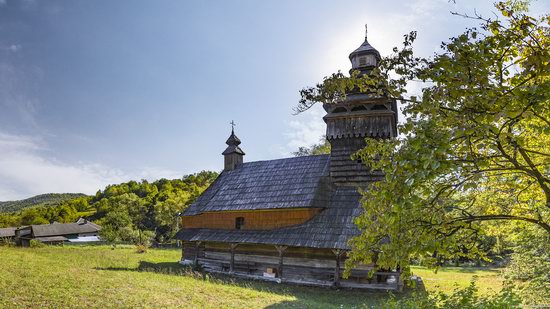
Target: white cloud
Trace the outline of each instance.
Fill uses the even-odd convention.
[[[326,114],[320,105],[313,107],[309,110],[297,116],[295,120],[288,122],[288,130],[285,134],[288,140],[287,145],[280,150],[282,154],[287,155],[298,150],[299,147],[313,145],[311,144],[319,143],[320,138],[326,133],[326,126],[322,118]]]
[[[147,167],[135,173],[135,177],[130,178],[136,180],[146,179],[149,180],[157,180],[162,178],[171,179],[181,178],[183,175],[183,173],[177,172],[172,170],[155,167]]]
[[[0,132],[0,201],[26,198],[37,194],[48,193],[79,192],[93,195],[97,190],[102,189],[108,184],[119,183],[124,181],[145,179],[152,180],[163,178],[178,178],[183,175],[173,171],[151,167],[147,167],[131,173],[126,173],[118,169],[95,163],[84,163],[68,164],[49,157],[43,153],[47,148],[46,143],[39,138],[4,133]]]
[[[8,45],[0,45],[0,50],[6,51],[8,52],[12,52],[14,53],[19,51],[23,47],[19,44],[12,44]],[[4,5],[1,3],[2,0],[0,0],[0,5],[0,6]]]
[[[21,45],[15,44],[13,44],[9,46],[8,49],[8,50],[12,52],[16,52],[20,50],[21,49]]]

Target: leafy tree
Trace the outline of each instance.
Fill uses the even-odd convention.
[[[214,172],[205,171],[195,174],[187,175],[180,179],[169,180],[163,179],[150,183],[144,179],[140,182],[131,181],[123,184],[110,185],[103,191],[98,191],[89,206],[97,210],[93,217],[100,225],[108,227],[103,231],[105,237],[111,238],[115,241],[128,241],[143,244],[150,242],[149,237],[151,231],[158,242],[165,242],[173,239],[177,231],[177,218],[176,214],[182,211],[194,201],[210,184],[219,175]],[[115,213],[126,217],[130,220],[128,224],[111,228],[113,224],[111,215]]]
[[[550,242],[542,229],[537,229],[532,226],[527,226],[524,224],[519,224],[516,228],[517,232],[511,235],[515,244],[513,248],[514,252],[511,256],[511,261],[505,271],[505,276],[509,279],[514,280],[527,304],[547,305],[550,298]]]
[[[105,240],[111,243],[114,243],[118,241],[129,241],[133,240],[131,236],[133,234],[127,230],[133,230],[131,227],[132,222],[130,217],[125,209],[119,209],[108,212],[102,219],[97,221],[98,224],[101,225],[100,236]]]
[[[299,147],[298,151],[294,152],[293,151],[293,155],[297,157],[300,156],[319,155],[324,154],[329,154],[331,150],[331,146],[325,136],[323,136],[318,144],[314,144],[308,147]]]
[[[159,198],[154,206],[154,214],[155,224],[157,227],[157,231],[160,232],[160,241],[168,239],[172,239],[177,231],[178,225],[176,221],[178,219],[173,215],[183,211],[181,210],[191,202],[191,195],[189,192],[181,191],[176,191],[174,192],[168,192]]]
[[[528,15],[523,2],[496,3],[501,17],[494,19],[464,15],[480,22],[480,29],[472,28],[442,44],[442,51],[429,59],[415,56],[412,45],[416,37],[415,31],[406,35],[403,48],[394,48],[394,54],[383,59],[378,67],[363,76],[355,72],[349,78],[337,72],[316,86],[302,90],[298,111],[306,110],[316,103],[333,103],[341,101],[350,90],[356,89],[378,96],[402,101],[405,122],[398,126],[401,136],[394,140],[368,139],[366,147],[357,154],[366,165],[385,174],[384,181],[376,183],[364,191],[364,213],[355,221],[363,233],[351,242],[353,249],[347,264],[376,262],[383,268],[401,268],[408,272],[410,257],[417,257],[435,267],[443,260],[464,256],[472,259],[483,255],[476,240],[482,236],[487,222],[524,222],[541,228],[550,238],[550,39],[549,16],[535,18]],[[420,96],[408,95],[407,86],[412,82],[421,82],[423,86]]]
[[[8,227],[19,226],[20,224],[20,216],[16,214],[7,213],[5,214],[0,214],[0,227]]]
[[[218,176],[217,172],[204,171],[194,174],[186,175],[181,179],[162,179],[152,182],[142,180],[110,185],[92,197],[87,197],[80,194],[72,195],[71,194],[55,195],[50,194],[39,196],[33,200],[40,201],[41,205],[11,213],[0,213],[0,227],[17,226],[32,224],[48,224],[52,222],[68,223],[74,222],[80,217],[85,217],[102,225],[101,237],[111,242],[124,241],[138,243],[145,246],[154,238],[158,241],[163,242],[172,240],[177,230],[176,214],[186,209]],[[55,205],[45,205],[43,202],[46,197],[50,201],[55,198]],[[71,195],[74,199],[66,199]]]

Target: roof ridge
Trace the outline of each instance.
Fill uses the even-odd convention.
[[[318,157],[330,156],[330,154],[317,154],[319,155],[314,155],[300,156],[290,157],[275,159],[260,160],[254,161],[245,162],[240,166],[252,163],[271,162],[276,161],[295,160],[307,158]]]

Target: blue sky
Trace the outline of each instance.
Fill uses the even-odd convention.
[[[222,153],[232,120],[237,123],[236,132],[241,139],[246,161],[264,160],[288,156],[300,146],[315,143],[324,132],[321,108],[316,108],[297,116],[292,115],[301,88],[314,84],[333,72],[350,70],[348,54],[363,42],[364,23],[369,24],[369,42],[385,56],[402,41],[402,35],[412,30],[418,30],[417,51],[426,57],[438,50],[440,42],[463,31],[465,27],[475,25],[472,21],[450,15],[449,11],[473,13],[474,9],[488,16],[494,11],[491,1],[410,0],[406,1],[323,1],[318,0],[222,1],[82,0],[66,1],[0,0],[0,201],[23,198],[46,192],[82,192],[91,194],[108,184],[135,179],[175,178],[202,170],[219,170],[223,168]],[[543,1],[535,1],[532,7],[533,14],[548,13],[550,5]]]

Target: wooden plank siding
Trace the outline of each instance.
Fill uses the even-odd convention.
[[[190,261],[196,261],[206,272],[233,274],[237,276],[248,276],[252,278],[263,279],[268,268],[275,269],[277,274],[276,279],[283,282],[298,283],[310,285],[331,286],[393,290],[400,290],[400,285],[386,282],[387,278],[400,276],[398,272],[376,272],[372,278],[368,273],[376,269],[374,265],[360,265],[354,268],[348,278],[342,278],[341,275],[344,271],[344,266],[346,258],[345,250],[337,250],[295,247],[278,248],[274,245],[225,243],[221,242],[209,242],[201,243],[197,248],[197,243],[185,241],[183,251],[183,259]],[[283,259],[281,259],[281,249],[285,249],[282,252]],[[284,276],[282,271],[284,267]]]
[[[213,212],[203,213],[198,215],[188,216],[182,216],[182,224],[185,229],[194,228],[227,229],[235,229],[235,222],[237,217],[244,217],[244,224],[240,229],[249,230],[266,230],[297,225],[302,224],[311,219],[323,209],[319,208],[303,208],[301,209],[267,210],[233,211]]]
[[[330,174],[335,185],[364,185],[382,178],[381,174],[370,170],[363,164],[360,161],[351,159],[351,155],[366,146],[366,143],[364,137],[359,137],[355,138],[342,138],[330,140],[331,146],[331,155]]]

